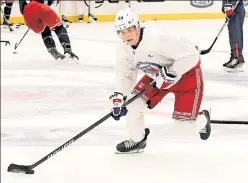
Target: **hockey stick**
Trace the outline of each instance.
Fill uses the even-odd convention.
[[[84,1],[84,2],[86,5],[87,6],[88,6],[88,15],[89,21],[86,23],[91,23],[91,19],[93,22],[97,21],[97,18],[93,15],[91,13],[91,6],[90,5],[91,1],[89,1],[89,4],[87,4],[85,0]],[[103,3],[99,6],[95,8],[99,8]]]
[[[1,12],[3,14],[3,17],[6,23],[7,21],[4,11],[2,10],[2,6],[1,6]],[[12,32],[13,30],[10,25],[8,25],[9,30]],[[2,5],[2,4],[1,4]]]
[[[218,33],[213,42],[209,48],[205,50],[201,50],[200,53],[200,55],[208,54],[211,50],[215,43],[219,37],[225,26],[229,23],[229,19],[227,17],[225,22]],[[237,7],[239,3],[239,1],[237,1],[234,7],[234,8],[233,10],[234,12]]]
[[[237,124],[248,125],[248,121],[237,121],[229,120],[231,121],[219,120],[211,120],[211,123],[216,124]]]
[[[38,161],[31,165],[24,165],[10,164],[7,171],[10,172],[14,173],[18,173],[33,174],[34,172],[34,170],[33,169],[50,158],[54,156],[62,150],[70,145],[84,135],[111,117],[112,113],[113,112],[109,112],[109,113],[93,124],[77,135],[50,153]],[[151,82],[150,86],[138,93],[124,103],[122,107],[129,105],[131,103],[137,99],[141,96],[151,88],[152,88],[155,83],[155,81]]]
[[[0,42],[3,43],[5,43],[5,46],[10,45],[10,42],[8,41],[3,41],[1,40]]]
[[[21,39],[18,44],[16,42],[13,53],[16,54],[17,53],[16,50],[24,38],[27,34],[29,32],[30,28],[28,28],[28,29],[25,33]]]

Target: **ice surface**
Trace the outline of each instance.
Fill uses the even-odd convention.
[[[124,121],[116,122],[111,118],[81,138],[72,145],[36,168],[34,175],[23,175],[7,173],[7,168],[10,163],[25,164],[32,164],[74,136],[109,112],[108,96],[113,92],[114,83],[115,53],[115,45],[119,40],[115,33],[111,23],[98,23],[94,24],[72,24],[68,30],[74,51],[80,58],[80,64],[66,63],[54,61],[46,51],[40,36],[30,31],[17,50],[18,54],[12,54],[14,43],[19,41],[26,30],[25,26],[10,34],[6,29],[1,31],[1,40],[9,40],[13,44],[9,47],[1,46],[1,176],[1,183],[22,183],[59,182],[63,183],[78,182],[97,183],[101,182],[116,183],[131,183],[135,182],[150,183],[223,183],[248,183],[248,125],[213,125],[211,138],[205,142],[193,137],[184,138],[174,135],[171,129],[172,125],[171,115],[173,110],[174,95],[168,95],[161,104],[151,111],[146,110],[146,123],[151,131],[145,153],[132,155],[118,155],[114,154],[116,144],[127,138]],[[233,74],[225,73],[222,69],[222,64],[229,59],[229,44],[227,30],[225,28],[210,54],[202,56],[202,64],[205,86],[202,108],[212,108],[212,119],[227,120],[248,120],[248,65],[245,64],[245,72]],[[187,37],[202,49],[207,49],[210,45],[224,22],[224,20],[195,20],[191,21],[151,21],[144,24],[160,29],[165,29],[179,35]],[[248,60],[248,39],[244,35],[244,58]],[[248,32],[248,22],[246,18],[244,28],[244,33]]]

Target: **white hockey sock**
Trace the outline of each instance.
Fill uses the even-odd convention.
[[[207,123],[207,119],[203,113],[202,115],[198,115],[197,119],[195,120],[183,120],[185,121],[179,120],[174,120],[173,129],[173,134],[183,136],[188,136],[199,135],[199,132],[205,127]]]
[[[145,131],[144,119],[144,115],[143,113],[137,114],[136,112],[136,117],[131,119],[127,115],[127,126],[130,138],[134,141],[137,142],[141,141],[144,137]]]

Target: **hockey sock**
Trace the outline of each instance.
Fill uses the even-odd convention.
[[[52,48],[54,47],[55,49],[56,45],[55,42],[52,36],[51,31],[49,27],[46,27],[44,31],[41,33],[44,43],[47,48],[47,49]]]
[[[65,28],[63,25],[59,25],[61,26],[56,27],[54,31],[55,31],[56,35],[57,35],[60,42],[63,47],[66,45],[68,46],[70,45],[70,41],[67,30]]]
[[[6,6],[4,8],[4,15],[7,21],[9,20],[12,8],[13,3],[6,3]]]

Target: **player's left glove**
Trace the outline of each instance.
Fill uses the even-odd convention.
[[[114,92],[114,94],[110,96],[109,100],[111,101],[112,105],[112,116],[115,120],[119,120],[120,118],[121,117],[126,115],[128,111],[126,108],[127,107],[122,107],[126,99],[126,96],[123,96],[123,94],[118,92]]]
[[[152,78],[156,80],[156,84],[155,86],[159,89],[165,89],[171,86],[176,79],[177,78],[177,74],[174,72],[169,71],[168,67],[166,66],[162,67],[156,74],[156,78]]]
[[[234,14],[234,8],[233,10],[234,6],[230,3],[226,3],[224,6],[224,11],[228,19],[230,19]]]

